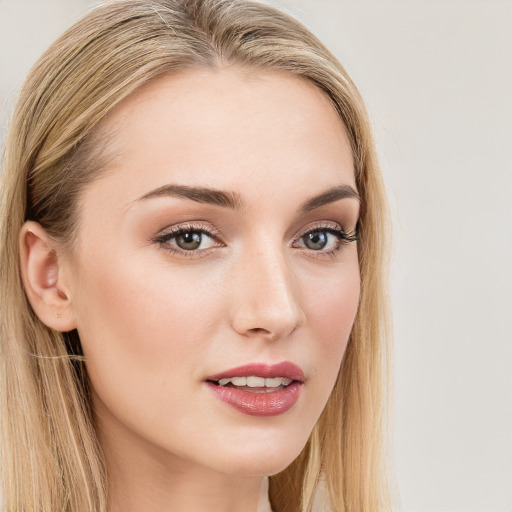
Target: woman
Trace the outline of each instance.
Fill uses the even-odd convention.
[[[387,362],[385,280],[387,222],[385,199],[366,113],[356,88],[335,58],[298,22],[270,7],[244,1],[123,0],[97,8],[63,35],[36,64],[21,92],[6,146],[2,191],[2,462],[5,510],[128,511],[179,510],[310,511],[320,482],[328,489],[330,511],[367,511],[390,509],[383,440]]]

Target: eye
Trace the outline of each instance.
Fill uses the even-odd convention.
[[[213,240],[207,234],[203,232],[193,231],[188,231],[174,236],[169,239],[169,242],[177,246],[181,249],[186,250],[191,250],[204,249],[209,247],[213,245]]]
[[[341,227],[328,225],[330,226],[321,226],[308,231],[300,236],[295,243],[295,247],[305,248],[315,252],[326,254],[333,254],[340,250],[345,243],[356,241],[357,239],[355,232],[346,233]]]
[[[181,226],[176,228],[170,229],[161,234],[156,237],[155,241],[162,245],[166,249],[173,252],[186,253],[201,253],[213,247],[219,246],[219,244],[215,239],[215,234],[201,228],[190,226]]]
[[[302,238],[306,247],[313,250],[321,250],[325,248],[331,243],[337,243],[337,238],[331,233],[324,231],[315,231],[306,234]]]

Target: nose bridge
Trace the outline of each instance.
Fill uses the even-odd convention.
[[[300,302],[300,296],[293,270],[290,266],[282,249],[267,243],[265,247],[259,247],[252,252],[250,257],[243,258],[237,271],[235,285],[238,289],[235,298],[233,321],[233,327],[237,332],[247,335],[263,335],[273,338],[285,337],[293,332],[304,320],[304,316]]]

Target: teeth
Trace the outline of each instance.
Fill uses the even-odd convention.
[[[260,377],[250,376],[251,377],[247,377],[247,386],[252,387],[264,387],[265,385],[265,378]]]
[[[288,386],[292,381],[292,379],[281,377],[270,378],[266,378],[254,376],[250,376],[246,377],[241,377],[223,378],[218,381],[220,386],[225,386],[231,382],[234,386],[245,386],[254,388],[259,387],[265,387],[276,388],[282,386]]]
[[[278,377],[276,378],[266,378],[265,381],[265,386],[268,387],[278,387],[282,385],[285,386],[289,385],[292,381],[292,380],[288,378]]]

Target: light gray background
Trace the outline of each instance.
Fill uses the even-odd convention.
[[[395,455],[397,475],[404,512],[512,512],[512,18],[512,2],[505,0],[283,0],[275,2],[306,23],[338,56],[361,88],[371,113],[394,214],[394,250],[392,274],[396,355],[395,366]],[[64,29],[95,3],[84,0],[0,0],[0,139],[4,136],[9,112],[22,79],[37,57]]]

